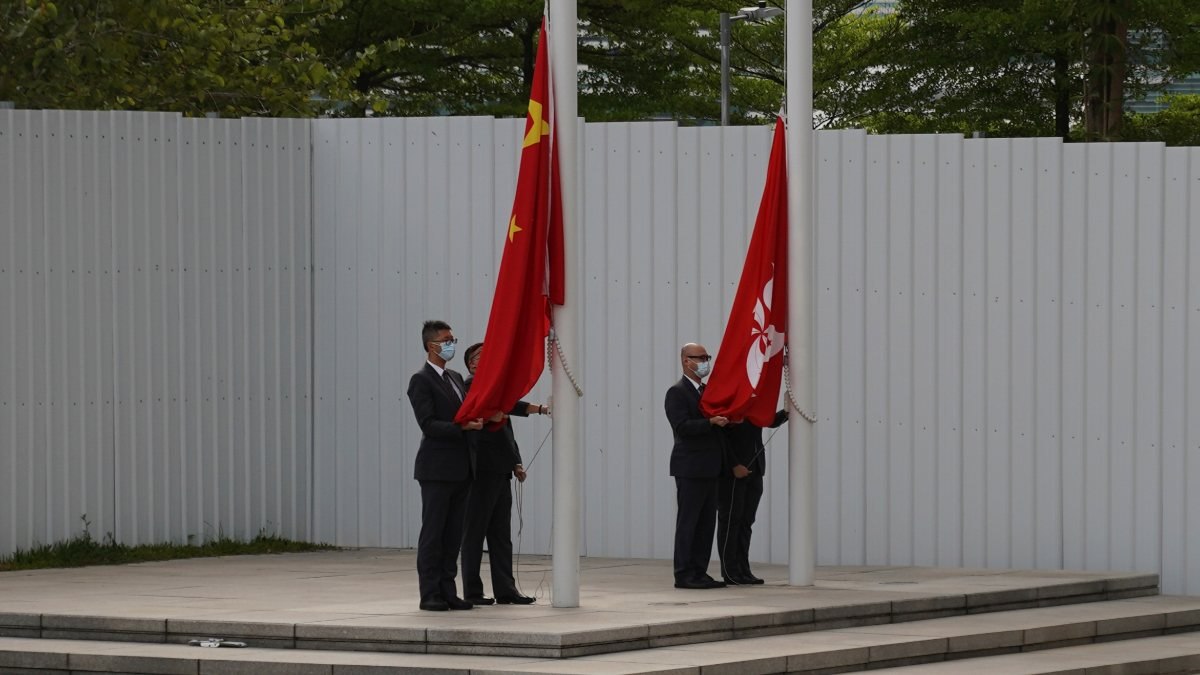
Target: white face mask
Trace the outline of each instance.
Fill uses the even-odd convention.
[[[700,378],[704,378],[707,377],[711,369],[711,361],[705,361],[697,363],[694,373]]]
[[[455,342],[433,342],[432,344],[438,345],[439,349],[437,353],[439,357],[445,361],[451,360],[455,354],[456,348]]]

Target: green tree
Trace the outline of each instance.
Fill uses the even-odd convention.
[[[955,0],[910,0],[901,2],[897,16],[904,29],[903,39],[896,43],[895,59],[884,67],[910,86],[890,90],[870,117],[866,126],[880,132],[919,131],[984,131],[994,135],[1017,136],[1056,135],[1068,139],[1073,124],[1084,124],[1084,136],[1093,139],[1118,139],[1125,97],[1139,96],[1170,79],[1200,69],[1200,7],[1190,0],[980,0],[969,5]]]
[[[176,111],[189,114],[262,115],[288,116],[310,114],[314,108],[313,93],[330,85],[329,74],[307,40],[336,8],[337,3],[288,0],[97,0],[90,1],[10,0],[0,4],[0,98],[28,108],[134,109]]]
[[[391,115],[466,114],[516,115],[525,110],[535,51],[534,47],[542,12],[541,0],[345,0],[336,17],[325,25],[313,41],[326,64],[337,73],[346,89],[330,94],[337,115],[361,116],[369,111]]]
[[[430,114],[521,114],[524,110],[544,3],[535,0],[347,0],[336,20],[323,27],[317,44],[326,61],[351,86],[337,112],[359,116],[369,111],[399,115]],[[719,117],[719,12],[737,10],[735,2],[712,0],[580,0],[579,5],[580,114],[591,120],[673,118],[689,122],[715,120]],[[875,78],[868,68],[885,55],[889,31],[895,32],[896,23],[876,16],[865,22],[852,13],[864,0],[815,0],[817,88],[837,119],[859,116],[857,102],[872,99]],[[764,26],[735,25],[732,53],[734,120],[745,120],[775,113],[783,99],[784,21]]]
[[[1167,107],[1159,112],[1144,114],[1132,114],[1126,116],[1124,134],[1127,141],[1151,141],[1162,142],[1169,146],[1200,146],[1200,95],[1174,95],[1163,97],[1162,101]]]

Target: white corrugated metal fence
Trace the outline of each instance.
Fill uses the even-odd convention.
[[[0,125],[0,551],[70,534],[82,514],[126,540],[178,539],[219,526],[236,535],[263,529],[352,546],[412,546],[419,526],[419,497],[411,466],[419,434],[405,392],[409,375],[423,364],[419,327],[428,317],[448,320],[464,346],[482,338],[515,178],[520,121],[478,118],[282,121],[185,120],[171,115],[3,112]],[[1188,271],[1200,262],[1200,151],[1147,144],[1065,145],[1055,139],[965,140],[957,136],[880,136],[845,130],[817,135],[817,468],[820,563],[1161,570],[1166,591],[1200,593],[1200,496],[1200,285]],[[715,350],[735,290],[765,171],[768,128],[678,128],[670,123],[582,124],[580,165],[584,348],[571,358],[583,384],[586,554],[669,558],[675,507],[662,396],[678,375],[678,346],[695,339]],[[550,544],[550,420],[538,417],[516,423],[531,477],[523,491],[522,551],[547,552]],[[756,528],[753,558],[783,563],[786,550],[786,426],[770,443],[767,493]],[[550,389],[544,380],[528,398],[542,401]]]

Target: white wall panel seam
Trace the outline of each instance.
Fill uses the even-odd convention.
[[[1196,152],[1180,163],[1155,146],[1078,148],[1030,141],[855,137],[856,132],[822,132],[823,151],[837,163],[838,178],[817,197],[837,222],[821,224],[818,311],[827,313],[823,372],[838,384],[823,396],[819,451],[838,497],[824,500],[821,516],[838,524],[826,533],[822,562],[854,563],[857,539],[870,562],[910,563],[932,535],[939,563],[1010,564],[1159,567],[1165,588],[1187,591],[1200,557],[1193,541],[1196,461],[1191,364],[1197,341],[1192,267],[1196,215],[1178,218],[1198,197],[1168,195],[1182,169],[1185,189],[1195,184]],[[474,264],[463,270],[463,245],[483,225],[423,177],[381,183],[405,199],[402,287],[383,282],[389,236],[381,228],[371,237],[337,199],[369,198],[359,143],[362,122],[245,122],[246,144],[212,151],[208,165],[182,154],[197,122],[169,115],[3,113],[40,137],[22,139],[37,203],[21,206],[31,273],[3,299],[32,320],[4,356],[40,348],[17,385],[32,406],[15,434],[47,449],[19,460],[38,508],[18,515],[26,532],[58,538],[95,488],[112,510],[112,531],[127,541],[183,537],[214,500],[235,536],[264,525],[356,542],[411,545],[415,503],[410,453],[418,438],[402,399],[400,426],[383,425],[383,392],[394,388],[390,369],[365,377],[370,362],[409,364],[411,348],[390,346],[392,331],[410,332],[413,320],[345,325],[323,335],[323,302],[352,302],[337,315],[364,319],[403,289],[401,313],[422,314],[446,287],[458,322],[471,333],[487,314]],[[596,145],[594,231],[597,314],[612,322],[580,375],[598,375],[592,394],[614,421],[593,420],[593,443],[602,448],[588,490],[605,474],[623,489],[589,502],[590,552],[602,555],[665,555],[672,503],[665,463],[669,432],[658,408],[662,388],[679,377],[672,343],[647,372],[621,358],[621,324],[641,323],[639,278],[669,282],[644,299],[654,318],[653,343],[718,340],[741,255],[739,212],[753,212],[753,156],[758,131],[587,125]],[[208,254],[189,188],[201,189],[200,170],[236,173],[233,204],[213,241],[230,268],[222,280],[182,271]],[[454,121],[376,120],[379,129],[403,127],[407,168],[425,165],[441,177],[463,124]],[[119,139],[97,139],[93,149],[112,177],[95,203],[75,192],[54,203],[50,192],[90,180],[89,169],[63,166],[69,153],[94,151],[58,136],[108,123]],[[95,297],[114,322],[87,353],[105,349],[110,366],[77,369],[79,338],[59,335],[82,299]],[[53,498],[78,452],[112,454],[110,476],[59,502]],[[83,296],[68,269],[85,261],[92,247],[108,256],[107,294]],[[764,505],[755,547],[779,561],[773,512],[786,496],[776,483]],[[234,465],[208,477],[190,475],[212,431]],[[925,158],[950,162],[964,152],[959,183],[917,175]],[[98,427],[71,404],[102,386],[112,391]],[[355,493],[361,479],[400,491],[392,512],[371,515],[386,499]],[[215,384],[212,414],[200,402],[207,389],[197,378],[206,362],[234,382]],[[881,190],[892,209],[866,208],[858,223],[847,199]],[[109,234],[86,230],[80,215],[93,204],[107,212]],[[656,190],[647,256],[642,255],[640,208]],[[1027,173],[1044,167],[1061,172],[1061,199]],[[928,456],[937,458],[939,486],[934,495],[919,495]],[[341,493],[327,505],[347,510],[324,531],[322,499]],[[307,135],[306,163],[278,144]],[[380,397],[379,418],[345,393]],[[320,123],[337,141],[332,154],[318,152]],[[652,475],[644,482],[629,474],[643,451]],[[857,174],[856,149],[885,167]],[[862,485],[855,485],[854,453],[866,447]],[[532,509],[525,525],[536,532],[549,511]],[[334,255],[327,277],[318,277],[323,245]],[[227,352],[201,345],[207,333],[234,347]],[[381,256],[374,273],[362,268],[372,245]],[[214,140],[237,125],[218,122],[205,131]],[[331,384],[335,397],[321,405],[314,388]],[[321,184],[333,161],[341,188]],[[929,215],[918,203],[930,190],[938,208]],[[633,391],[649,391],[644,422]],[[635,533],[635,509],[655,515]],[[651,162],[650,188],[641,189],[642,162]],[[855,441],[854,417],[864,415],[865,438]],[[711,192],[722,185],[743,185],[742,195]],[[211,312],[223,325],[193,330]],[[642,137],[653,138],[655,153],[638,152]],[[495,203],[512,196],[496,179]],[[518,432],[537,441],[540,431],[526,424]],[[924,382],[933,382],[933,402],[923,402]],[[535,500],[545,475],[525,487]],[[1058,523],[1027,523],[1031,511]],[[1168,309],[1182,292],[1184,311]],[[702,167],[714,150],[722,161]]]

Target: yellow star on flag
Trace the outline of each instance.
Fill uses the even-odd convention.
[[[543,107],[542,103],[531,99],[529,102],[529,118],[533,121],[529,131],[526,135],[523,142],[523,148],[528,147],[540,141],[540,137],[549,135],[549,122],[542,117]]]
[[[515,233],[524,230],[516,225],[516,218],[515,213],[511,218],[509,226],[508,235],[508,240],[512,243]]]

